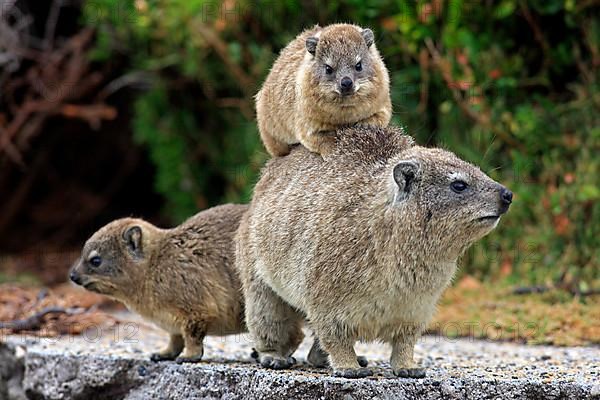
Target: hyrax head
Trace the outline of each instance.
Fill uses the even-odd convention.
[[[371,30],[347,24],[334,24],[326,27],[316,35],[306,39],[306,50],[313,56],[312,75],[315,82],[325,98],[340,99],[351,97],[356,94],[362,94],[367,95],[369,90],[373,90],[373,86],[368,84],[377,72],[374,63],[381,61],[374,58],[370,50],[374,42],[374,36]]]
[[[142,220],[129,218],[124,218],[112,222],[100,229],[85,243],[80,258],[71,269],[70,280],[88,290],[113,297],[118,299],[127,298],[135,284],[143,277],[147,262],[148,238],[144,238],[153,227],[148,223]]]
[[[450,152],[440,149],[431,149],[415,146],[404,151],[389,164],[386,196],[389,205],[396,211],[403,215],[402,220],[411,221],[420,233],[413,239],[422,241],[423,249],[436,259],[454,260],[473,243],[487,234],[496,227],[502,215],[508,211],[513,195],[510,190],[491,179],[478,168],[460,159]]]

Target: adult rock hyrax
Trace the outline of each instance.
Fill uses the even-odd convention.
[[[70,279],[88,290],[106,295],[124,303],[128,308],[170,333],[170,344],[164,351],[151,355],[153,361],[176,359],[180,362],[197,362],[203,357],[203,339],[205,335],[227,335],[246,331],[244,320],[244,307],[239,277],[234,268],[234,236],[241,217],[248,207],[244,205],[223,205],[200,212],[174,229],[161,229],[141,219],[126,218],[113,221],[99,230],[85,243],[80,259],[70,272]]]
[[[272,68],[256,98],[257,119],[261,137],[268,152],[273,156],[287,155],[292,144],[300,143],[313,152],[325,155],[331,152],[334,141],[332,134],[338,127],[359,123],[387,126],[391,117],[392,109],[390,97],[388,72],[374,43],[374,35],[371,30],[348,24],[334,24],[322,28],[318,26],[303,32],[284,48]]]
[[[355,127],[338,132],[336,149],[326,160],[300,146],[292,150],[289,156],[274,158],[264,168],[249,209],[242,219],[236,239],[236,264],[240,272],[246,303],[246,321],[263,367],[284,368],[289,365],[288,357],[296,348],[302,322],[306,319],[320,342],[322,350],[312,351],[309,360],[319,364],[327,352],[335,375],[347,377],[369,376],[373,371],[359,366],[353,347],[356,340],[382,340],[392,344],[391,365],[396,376],[417,378],[425,376],[425,371],[413,362],[413,349],[416,341],[431,319],[436,303],[455,272],[457,259],[470,245],[494,229],[512,201],[512,193],[478,169],[445,150],[417,146],[397,128]]]

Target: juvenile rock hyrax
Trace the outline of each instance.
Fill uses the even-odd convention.
[[[203,339],[205,335],[224,335],[245,332],[243,299],[239,277],[234,268],[234,236],[241,217],[248,207],[244,205],[222,205],[199,213],[173,229],[161,229],[141,219],[126,218],[113,221],[99,230],[85,243],[81,257],[70,273],[70,279],[88,290],[106,295],[124,303],[128,308],[170,333],[170,342],[166,349],[151,356],[154,361],[175,359],[185,349],[178,362],[197,362],[203,357]]]
[[[236,264],[240,270],[246,303],[246,320],[262,365],[273,368],[285,368],[298,343],[302,321],[308,320],[323,349],[308,356],[318,364],[328,352],[335,376],[360,377],[372,374],[371,369],[359,367],[353,346],[357,340],[382,340],[392,344],[391,365],[396,376],[417,378],[426,375],[413,361],[413,346],[432,316],[436,303],[455,272],[457,259],[470,245],[494,229],[512,201],[512,193],[479,170],[448,151],[417,146],[397,128],[355,127],[338,132],[336,150],[325,159],[298,146],[289,156],[272,159],[264,168],[248,212],[242,218],[236,239]]]
[[[390,97],[388,72],[374,43],[374,35],[371,30],[348,24],[334,24],[322,28],[318,26],[303,32],[284,48],[272,68],[256,98],[257,119],[261,137],[268,152],[273,156],[287,155],[292,144],[300,143],[313,152],[325,155],[331,152],[334,141],[332,134],[339,127],[358,123],[387,126],[391,117],[392,109]]]

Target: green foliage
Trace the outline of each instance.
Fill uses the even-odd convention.
[[[222,40],[217,36],[209,44],[198,30],[210,26],[204,23],[220,12],[215,1],[202,1],[138,2],[115,0],[87,1],[84,9],[85,21],[97,29],[96,46],[91,56],[98,62],[109,62],[114,55],[125,55],[130,62],[131,71],[148,73],[152,78],[152,88],[140,94],[136,100],[133,127],[135,139],[146,147],[157,170],[155,189],[166,197],[167,203],[166,213],[177,223],[200,209],[225,201],[249,201],[258,170],[266,159],[266,153],[260,151],[261,146],[252,117],[251,96],[262,73],[268,68],[271,52],[254,44],[243,50],[239,42]],[[255,75],[247,75],[243,69],[236,70],[243,81],[252,86],[243,87],[228,73],[223,57],[235,68],[248,55],[266,60],[261,64],[255,65]]]
[[[156,87],[137,100],[135,107],[135,115],[133,123],[135,139],[148,147],[151,159],[157,168],[155,187],[157,191],[167,195],[169,213],[179,220],[186,218],[190,210],[194,210],[196,205],[193,200],[197,195],[198,187],[194,183],[193,166],[186,162],[186,146],[187,138],[180,133],[196,129],[191,113],[181,110],[171,109],[164,89]],[[170,111],[164,115],[164,110]]]
[[[253,118],[253,98],[279,50],[304,27],[348,20],[375,29],[378,46],[391,72],[395,124],[401,124],[422,144],[442,146],[475,163],[515,192],[514,206],[497,231],[477,245],[463,258],[464,271],[490,277],[502,276],[539,283],[574,275],[583,287],[600,277],[600,117],[598,18],[592,2],[565,0],[504,0],[490,3],[470,0],[343,0],[330,2],[178,0],[97,0],[86,3],[86,23],[98,29],[94,59],[109,62],[114,55],[127,56],[131,71],[144,71],[153,75],[153,88],[138,95],[133,126],[136,139],[147,147],[157,170],[156,190],[168,199],[167,213],[178,221],[200,208],[226,201],[248,201],[258,172],[266,158]]]

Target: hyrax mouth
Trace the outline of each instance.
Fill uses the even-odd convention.
[[[356,94],[356,91],[348,92],[343,92],[337,89],[333,91],[333,92],[336,98],[343,101],[344,100],[351,98]]]
[[[476,220],[480,222],[493,222],[497,221],[500,217],[499,215],[487,215],[489,216],[485,216],[477,218]]]
[[[87,282],[81,285],[87,290],[100,293],[100,292],[95,282]]]

